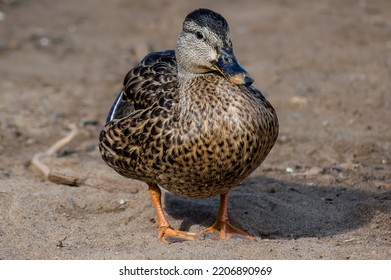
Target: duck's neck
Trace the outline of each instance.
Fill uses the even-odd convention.
[[[201,75],[184,71],[178,71],[178,80],[180,85],[184,84],[188,81],[193,79]]]
[[[200,74],[196,74],[184,71],[179,71],[178,75],[179,93],[178,97],[179,97],[178,103],[181,113],[181,115],[189,109],[193,104],[193,97],[192,83],[197,80],[197,77],[201,75]]]
[[[178,103],[178,112],[181,120],[198,119],[198,121],[204,120],[216,113],[222,105],[220,100],[219,92],[214,91],[210,86],[214,83],[218,83],[218,81],[213,75],[207,74],[181,73],[178,77],[179,88]]]

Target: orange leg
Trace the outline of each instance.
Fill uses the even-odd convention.
[[[171,227],[164,213],[161,203],[161,191],[159,187],[155,184],[148,184],[149,188],[149,194],[152,202],[155,208],[157,216],[159,229],[159,239],[165,243],[170,243],[166,238],[168,237],[172,237],[176,239],[194,240],[200,233],[196,233],[183,231],[175,230]]]
[[[203,232],[216,231],[214,230],[219,231],[219,235],[220,239],[227,239],[232,237],[232,234],[236,234],[241,235],[251,240],[254,240],[254,238],[246,233],[231,225],[228,218],[228,209],[227,211],[228,203],[228,191],[227,193],[221,194],[220,197],[220,205],[218,213],[217,218],[213,225],[204,230]]]

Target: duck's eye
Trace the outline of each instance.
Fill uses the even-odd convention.
[[[200,40],[204,39],[204,37],[202,33],[198,31],[197,30],[196,35],[197,39],[201,39]]]

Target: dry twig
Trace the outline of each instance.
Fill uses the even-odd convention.
[[[74,124],[69,124],[70,132],[63,138],[54,143],[47,151],[41,153],[37,153],[33,156],[32,161],[32,165],[36,167],[45,177],[47,179],[52,182],[59,184],[64,184],[74,186],[78,185],[79,178],[54,171],[48,166],[42,162],[42,159],[55,156],[57,152],[73,140],[73,139],[78,133],[78,127]]]

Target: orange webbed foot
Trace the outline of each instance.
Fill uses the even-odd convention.
[[[171,227],[161,227],[159,230],[159,239],[163,242],[167,244],[172,242],[181,241],[187,241],[185,240],[191,241],[195,240],[201,233],[197,232],[191,232],[176,230]]]
[[[220,205],[219,210],[216,221],[215,220],[214,224],[203,231],[204,233],[212,231],[218,231],[219,233],[219,238],[222,239],[228,239],[232,237],[234,233],[235,234],[242,236],[250,240],[255,240],[254,238],[243,231],[235,227],[229,222],[228,215],[227,207],[228,205],[228,193],[224,193],[220,195]]]
[[[219,233],[218,234],[220,239],[228,239],[232,237],[234,233],[235,234],[242,236],[250,240],[254,240],[254,238],[243,231],[235,227],[228,221],[224,221],[216,220],[213,225],[209,227],[203,231],[204,233],[214,231],[218,231]]]

